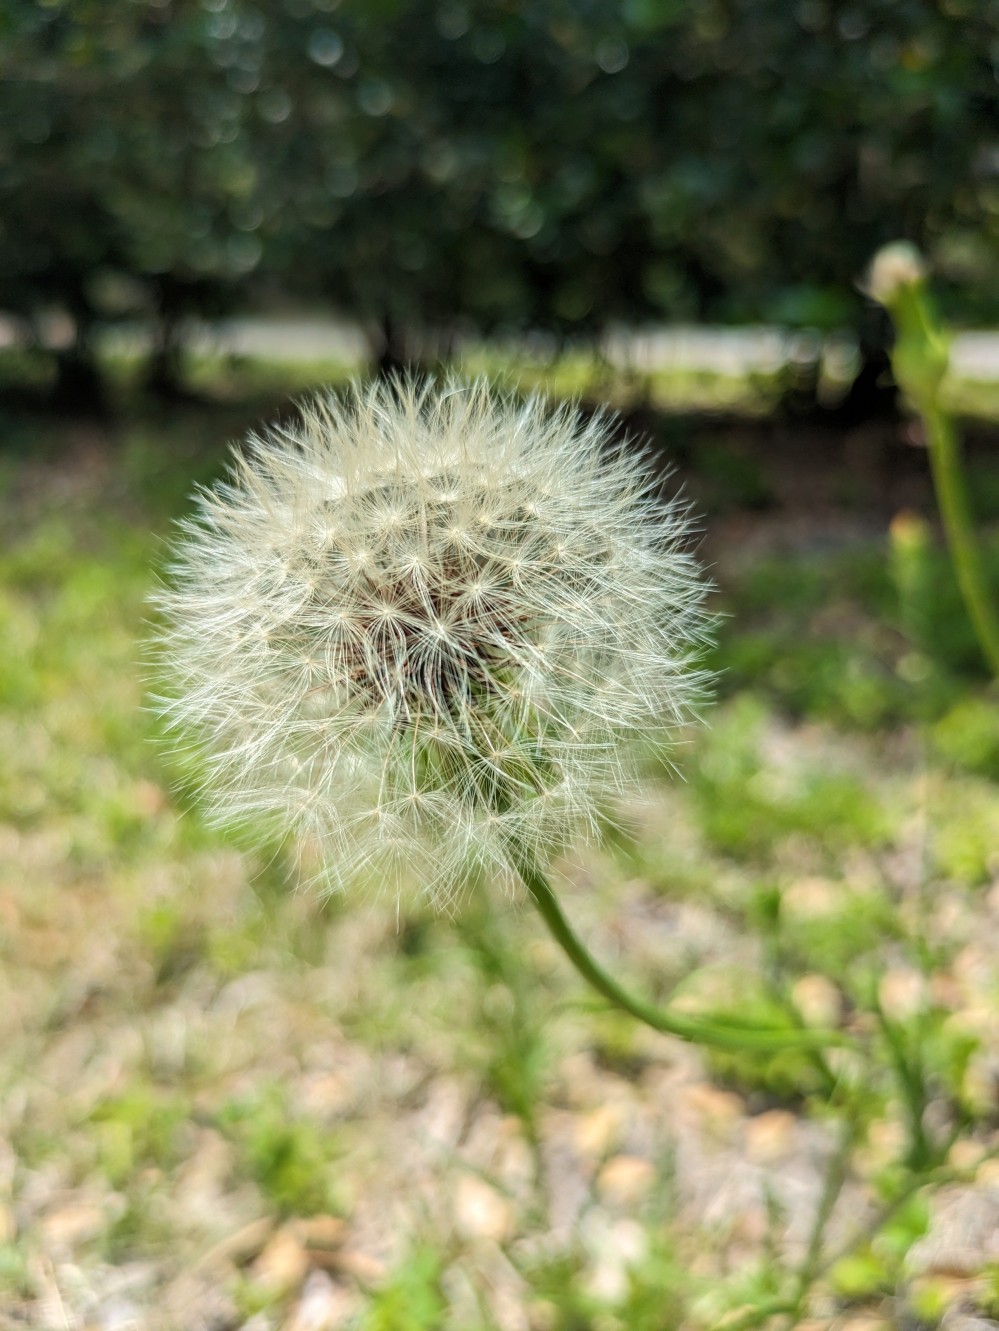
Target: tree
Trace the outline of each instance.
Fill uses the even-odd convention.
[[[124,315],[145,314],[154,324],[153,376],[164,387],[175,372],[178,322],[187,314],[212,311],[239,301],[238,281],[261,258],[253,193],[256,175],[241,120],[247,109],[215,55],[219,29],[212,12],[191,0],[171,5],[148,3],[113,5],[97,0],[59,0],[46,4],[17,0],[5,13],[0,74],[7,89],[9,114],[0,122],[0,197],[6,261],[0,281],[0,305],[20,315],[31,328],[53,307],[70,315],[72,337],[59,353],[57,391],[78,406],[93,405],[100,395],[92,342],[96,326]]]
[[[923,245],[953,280],[952,309],[979,318],[999,309],[999,106],[992,54],[999,44],[999,5],[968,0],[863,0],[844,5],[812,0],[630,0],[473,0],[460,4],[378,0],[333,7],[303,2],[274,22],[265,68],[288,91],[283,153],[263,153],[287,199],[282,228],[288,277],[390,331],[464,320],[480,329],[542,327],[575,334],[598,331],[610,320],[706,319],[856,328],[871,351],[883,330],[856,285],[870,254],[886,240],[903,234]]]
[[[749,320],[860,330],[873,347],[872,311],[854,286],[870,253],[893,236],[917,241],[953,282],[949,312],[983,319],[999,311],[999,96],[992,61],[999,42],[998,0],[492,0],[129,0],[13,0],[4,12],[0,64],[12,112],[0,127],[0,198],[8,263],[0,282],[0,304],[31,319],[60,302],[76,322],[75,361],[88,366],[93,327],[131,304],[157,319],[155,379],[177,378],[178,328],[189,315],[248,306],[262,290],[292,293],[362,320],[385,364],[416,355],[427,334],[545,328],[562,335],[593,336],[612,321]]]

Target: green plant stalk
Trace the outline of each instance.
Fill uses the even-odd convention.
[[[895,1070],[909,1125],[908,1164],[915,1171],[925,1170],[936,1162],[934,1148],[924,1129],[923,1118],[929,1097],[921,1062],[918,1044],[910,1051],[907,1047],[903,1031],[886,1015],[875,991],[872,1005],[879,1027],[888,1046],[889,1054]]]
[[[999,677],[999,622],[987,590],[986,578],[979,548],[977,542],[961,465],[959,441],[952,417],[935,401],[920,407],[925,425],[935,489],[961,593],[981,646],[994,673]]]
[[[858,1123],[855,1105],[849,1109],[841,1124],[840,1139],[827,1167],[822,1189],[811,1227],[805,1256],[795,1276],[795,1292],[788,1307],[780,1310],[789,1314],[787,1331],[793,1331],[804,1312],[807,1299],[822,1263],[822,1253],[825,1230],[848,1176],[851,1154],[856,1142]]]
[[[747,1023],[741,1024],[731,1019],[715,1020],[668,1011],[630,993],[602,968],[575,933],[565,916],[547,879],[531,856],[518,847],[512,847],[520,876],[554,939],[584,979],[612,1004],[655,1030],[695,1043],[733,1050],[773,1050],[822,1047],[843,1043],[842,1037],[834,1032],[770,1028]]]
[[[999,677],[999,618],[989,596],[982,557],[976,537],[962,465],[958,433],[952,417],[941,403],[941,386],[949,364],[949,340],[930,299],[921,262],[913,252],[908,270],[895,274],[882,284],[872,286],[872,294],[884,305],[893,319],[897,338],[890,357],[898,386],[910,399],[924,421],[935,490],[961,593],[981,646],[995,674]],[[873,275],[879,263],[879,255],[872,266]]]

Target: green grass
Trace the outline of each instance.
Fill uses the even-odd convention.
[[[362,1324],[364,1331],[433,1331],[441,1325],[447,1306],[441,1286],[443,1267],[442,1254],[431,1247],[423,1247],[409,1255],[372,1299]]]
[[[109,1272],[153,1271],[136,1300],[181,1331],[184,1298],[219,1299],[231,1318],[290,1317],[304,1284],[267,1285],[257,1267],[267,1225],[288,1236],[365,1331],[495,1331],[510,1306],[549,1331],[777,1326],[868,1311],[897,1326],[935,1326],[947,1311],[947,1283],[909,1260],[934,1224],[937,1191],[985,1188],[999,1129],[989,1078],[996,1047],[999,845],[999,705],[979,663],[943,551],[928,543],[916,618],[892,563],[888,534],[846,554],[755,562],[729,577],[718,598],[727,615],[710,663],[722,673],[711,720],[675,756],[684,781],[652,768],[648,795],[606,845],[566,864],[560,890],[580,931],[638,989],[688,1005],[837,1025],[852,1044],[829,1073],[806,1054],[698,1056],[638,1027],[582,991],[532,915],[499,900],[467,903],[452,921],[363,902],[318,903],[296,887],[288,848],[252,850],[201,820],[194,772],[164,754],[143,699],[143,601],[166,534],[193,484],[217,475],[226,446],[287,382],[250,369],[212,406],[126,416],[111,434],[61,456],[57,428],[23,423],[0,467],[0,749],[0,1135],[13,1154],[0,1156],[0,1280],[29,1326],[52,1293],[45,1271],[76,1270],[58,1296],[82,1316],[114,1297]],[[747,1231],[724,1199],[728,1180],[763,1179]],[[307,1235],[315,1222],[345,1223],[344,1254],[320,1260]],[[833,1201],[813,1240],[796,1198],[821,1191],[824,1170]],[[965,1294],[984,1316],[997,1308],[995,1268],[983,1262],[982,1281]],[[734,479],[730,502],[763,503],[757,474]],[[254,1248],[226,1247],[263,1224]],[[260,398],[238,401],[251,379]]]
[[[977,768],[995,772],[995,724],[987,721],[975,740],[970,736],[979,726],[968,721],[991,712],[980,696],[989,679],[945,551],[937,543],[925,551],[917,624],[911,625],[893,573],[886,541],[836,555],[759,563],[725,588],[720,607],[724,616],[715,664],[723,671],[720,682],[723,694],[754,687],[793,715],[825,719],[846,728],[874,730],[907,722],[938,722],[937,734],[955,759],[967,757]],[[991,574],[999,586],[999,546],[993,539],[987,546]]]
[[[336,1211],[335,1192],[336,1138],[315,1123],[294,1114],[279,1083],[256,1089],[251,1095],[228,1101],[219,1112],[216,1119],[223,1133],[235,1143],[237,1150],[237,1170],[253,1180],[268,1205],[281,1215],[311,1216]]]

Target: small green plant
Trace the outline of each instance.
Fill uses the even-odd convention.
[[[438,1331],[448,1307],[440,1285],[443,1267],[441,1254],[429,1246],[415,1249],[395,1270],[385,1285],[373,1295],[361,1325],[363,1331]]]
[[[814,769],[777,774],[768,768],[760,750],[760,729],[767,712],[760,701],[744,694],[737,703],[724,709],[718,717],[691,783],[705,835],[722,852],[746,860],[761,857],[776,841],[796,834],[811,839],[832,857],[845,841],[873,846],[883,844],[889,835],[889,821],[883,811],[873,805],[862,784],[849,774],[829,772],[817,764]]]
[[[548,1076],[549,1051],[545,1036],[545,1024],[522,985],[523,961],[512,953],[497,924],[487,910],[477,914],[469,910],[457,922],[485,987],[475,1027],[476,1064],[485,1082],[505,1112],[516,1114],[523,1124],[529,1141],[535,1147],[538,1139],[537,1114]]]
[[[177,1161],[190,1119],[190,1104],[183,1098],[147,1085],[135,1084],[124,1094],[102,1102],[93,1115],[101,1167],[106,1177],[117,1187],[125,1186],[142,1166],[152,1165],[168,1170]]]
[[[280,1087],[272,1086],[226,1104],[218,1115],[219,1126],[236,1145],[241,1168],[257,1185],[271,1206],[283,1215],[308,1216],[337,1210],[333,1174],[336,1150],[335,1139],[317,1124],[290,1113]]]
[[[872,262],[867,281],[868,293],[888,309],[897,330],[891,356],[896,381],[918,411],[924,425],[938,501],[962,595],[983,651],[994,673],[999,677],[999,620],[975,529],[962,464],[959,437],[954,417],[945,404],[941,389],[949,362],[949,336],[940,321],[927,288],[927,268],[916,248],[904,242],[896,242],[881,249]]]

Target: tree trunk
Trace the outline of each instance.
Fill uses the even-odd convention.
[[[169,318],[159,318],[157,322],[145,376],[145,388],[154,396],[165,401],[185,400],[189,395],[183,384],[183,346],[178,322]]]
[[[58,411],[68,414],[105,417],[109,410],[105,384],[88,343],[88,338],[80,338],[69,348],[56,353],[56,378],[52,391],[52,404]]]
[[[414,368],[414,364],[409,354],[406,335],[406,331],[392,315],[385,314],[379,322],[374,346],[376,373],[379,378],[386,378],[405,374]]]

